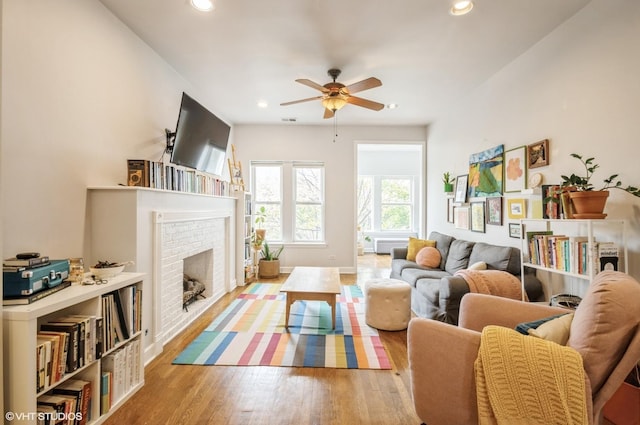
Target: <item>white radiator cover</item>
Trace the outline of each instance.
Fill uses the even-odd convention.
[[[392,248],[399,247],[408,247],[408,238],[374,238],[374,249],[376,254],[390,254]]]

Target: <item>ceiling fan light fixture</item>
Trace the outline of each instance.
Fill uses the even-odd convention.
[[[450,10],[450,14],[454,16],[459,16],[464,15],[468,13],[472,10],[474,5],[472,1],[468,0],[454,0],[453,4]]]
[[[214,9],[213,1],[211,0],[190,0],[191,5],[197,10],[201,11],[206,12],[210,11]]]
[[[335,112],[337,111],[346,105],[347,101],[342,95],[338,96],[331,96],[327,97],[322,100],[322,104],[325,108]]]

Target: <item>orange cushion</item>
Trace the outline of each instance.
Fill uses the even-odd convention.
[[[434,247],[427,247],[429,246],[423,248],[417,253],[416,258],[416,263],[421,266],[425,267],[434,268],[439,268],[441,260],[441,255],[439,251]]]
[[[426,240],[410,237],[408,246],[407,255],[406,259],[410,261],[416,261],[416,255],[422,248],[427,247],[436,247],[436,241],[430,240]]]

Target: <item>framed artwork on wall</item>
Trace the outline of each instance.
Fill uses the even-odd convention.
[[[469,161],[468,192],[468,197],[481,197],[498,196],[503,193],[503,179],[504,145],[499,145],[492,148],[470,155]]]
[[[531,144],[527,146],[528,168],[530,169],[544,166],[549,165],[549,139],[544,139],[544,140]]]
[[[526,168],[526,146],[522,146],[517,148],[512,149],[505,152],[504,161],[504,168],[505,172],[504,181],[504,192],[518,192],[526,188],[527,177]]]
[[[454,222],[455,228],[467,230],[469,229],[469,206],[459,206],[454,208]]]
[[[486,219],[487,224],[494,225],[502,225],[502,197],[491,197],[486,199]]]
[[[518,199],[514,198],[512,199],[508,199],[508,217],[511,219],[519,219],[526,218],[526,214],[525,199],[518,198]]]
[[[471,202],[471,231],[485,233],[485,202]]]
[[[452,223],[454,223],[454,199],[448,196],[447,201],[447,222]]]
[[[522,228],[520,223],[509,223],[509,236],[513,238],[518,238],[519,240],[522,236]]]
[[[457,176],[456,181],[456,186],[454,202],[458,203],[465,203],[467,198],[468,174]]]

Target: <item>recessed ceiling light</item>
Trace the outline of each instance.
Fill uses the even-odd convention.
[[[390,103],[392,104],[388,104],[387,107],[389,109],[394,109],[398,107],[398,104],[394,103]]]
[[[214,9],[214,6],[212,0],[191,0],[191,5],[196,9],[200,11],[206,11],[204,12],[210,11]]]
[[[257,102],[257,106],[260,108],[267,108],[268,106],[268,102],[263,100],[260,100]]]
[[[450,14],[455,16],[459,16],[464,15],[468,13],[472,10],[474,5],[472,1],[468,0],[455,0],[451,9],[450,10]]]

